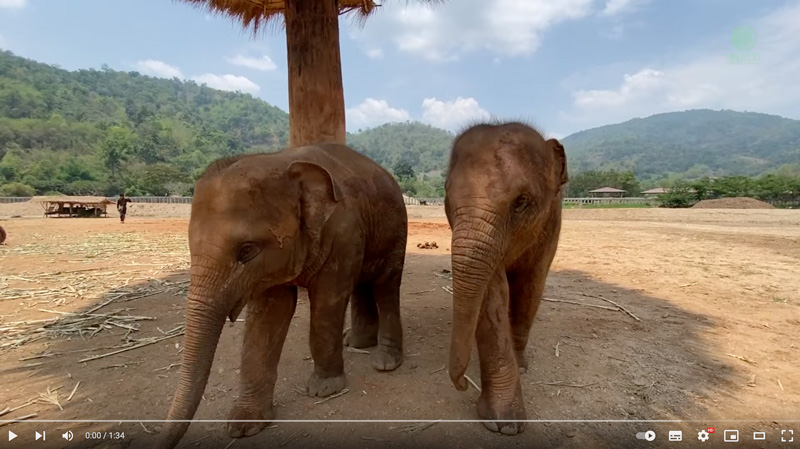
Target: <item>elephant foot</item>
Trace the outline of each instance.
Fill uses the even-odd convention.
[[[346,382],[346,377],[344,373],[331,377],[323,377],[315,371],[308,380],[307,387],[307,394],[311,396],[320,397],[326,397],[339,392],[345,388]]]
[[[403,354],[402,349],[393,346],[381,345],[372,354],[373,365],[376,370],[381,371],[391,371],[396,369],[402,364],[403,358]]]
[[[482,394],[478,401],[478,414],[480,419],[484,420],[483,425],[492,432],[497,432],[506,435],[515,435],[523,432],[525,426],[525,422],[503,422],[503,421],[526,420],[526,412],[521,398],[516,398],[513,403],[505,406],[501,406],[493,404]]]
[[[249,437],[255,435],[267,427],[275,416],[271,406],[262,410],[237,404],[233,408],[229,414],[229,421],[244,420],[259,421],[261,422],[229,422],[227,425],[227,430],[230,437],[235,438]]]
[[[343,339],[344,346],[349,346],[355,348],[367,348],[375,346],[377,343],[377,336],[378,330],[376,325],[374,329],[368,328],[358,330],[350,329],[345,332]]]
[[[523,374],[527,372],[529,367],[529,362],[527,357],[524,352],[517,352],[516,355],[517,364],[519,373]]]

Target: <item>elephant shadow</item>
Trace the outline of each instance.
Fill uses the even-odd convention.
[[[525,433],[511,437],[493,434],[477,422],[413,422],[417,420],[476,420],[476,388],[459,393],[451,384],[447,371],[452,304],[449,254],[429,254],[422,249],[407,255],[401,294],[405,360],[395,372],[377,372],[363,351],[344,350],[348,392],[328,400],[307,397],[299,390],[313,367],[308,346],[309,310],[307,295],[302,290],[279,366],[275,397],[278,420],[321,420],[317,422],[277,422],[255,436],[237,441],[234,447],[408,447],[501,447],[518,448],[641,447],[634,435],[649,428],[636,420],[703,419],[710,398],[734,396],[735,386],[747,382],[702,336],[715,328],[714,320],[679,308],[667,299],[649,296],[638,290],[600,282],[581,271],[552,271],[529,341],[530,370],[521,377],[529,420]],[[184,285],[189,273],[181,270],[154,281],[133,285],[142,292],[157,292],[124,302],[113,302],[95,312],[150,316],[152,320],[137,321],[135,331],[112,324],[91,336],[87,333],[36,341],[2,353],[5,405],[14,406],[36,397],[34,405],[2,417],[8,419],[35,412],[38,419],[121,420],[109,422],[47,424],[48,437],[63,447],[152,447],[178,381],[182,336],[169,337],[169,332],[185,320],[185,294],[180,290],[159,291],[166,285]],[[211,375],[195,420],[224,420],[237,394],[243,322],[227,323],[217,350]],[[180,447],[226,447],[231,441],[222,422],[196,422],[191,425]],[[87,441],[84,434],[107,431],[126,433],[123,440]],[[11,427],[17,434],[40,432],[44,424],[20,422]],[[477,353],[473,353],[467,375],[479,384]],[[87,361],[90,357],[110,353],[154,340],[158,342]],[[69,443],[59,436],[68,429],[82,437]],[[627,308],[637,320],[601,297]],[[670,424],[650,425],[661,434]],[[370,422],[334,422],[330,420],[365,420]],[[622,421],[586,423],[581,420]],[[86,304],[85,312],[98,304]]]

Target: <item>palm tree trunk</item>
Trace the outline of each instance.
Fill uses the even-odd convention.
[[[338,11],[337,0],[285,0],[286,39],[287,43],[290,127],[290,146],[299,146],[325,142],[346,143],[345,120],[345,111],[339,42]]]

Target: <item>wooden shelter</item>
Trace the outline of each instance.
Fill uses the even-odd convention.
[[[29,202],[38,202],[43,206],[45,217],[107,217],[107,206],[115,203],[104,197],[97,197],[87,196],[83,197],[73,196],[54,197],[41,196],[39,197],[33,197]]]
[[[669,193],[671,189],[662,187],[658,187],[652,189],[646,190],[640,193],[646,196],[656,196],[665,194]],[[696,191],[693,187],[687,190],[688,193],[696,193]]]
[[[600,196],[601,197],[623,197],[626,192],[625,190],[608,187],[601,187],[603,188],[596,189],[589,192],[594,197]]]
[[[647,190],[640,192],[644,195],[662,195],[666,193],[668,193],[669,189],[662,187],[659,187]]]
[[[363,19],[372,13],[378,5],[372,0],[181,0],[240,20],[244,28],[251,28],[255,34],[269,21],[277,19],[283,14],[286,31],[290,127],[290,146],[298,146],[324,142],[346,143],[345,110],[339,42],[339,30],[338,15],[351,12],[357,14]],[[438,0],[426,0],[432,4]]]

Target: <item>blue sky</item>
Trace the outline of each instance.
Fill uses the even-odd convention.
[[[800,118],[800,1],[696,0],[452,0],[430,9],[400,0],[390,0],[362,27],[346,16],[341,20],[341,41],[348,130],[353,131],[393,121],[418,120],[455,131],[472,119],[490,116],[528,119],[550,136],[561,137],[580,130],[663,112],[700,108],[746,110]],[[254,37],[231,20],[173,0],[0,0],[0,46],[16,54],[69,69],[109,67],[156,76],[192,79],[212,87],[249,92],[285,110],[288,104],[285,43],[280,26]],[[754,48],[742,52],[731,45],[732,32],[743,25],[755,31],[757,38]],[[731,64],[730,54],[742,56],[753,64]]]

